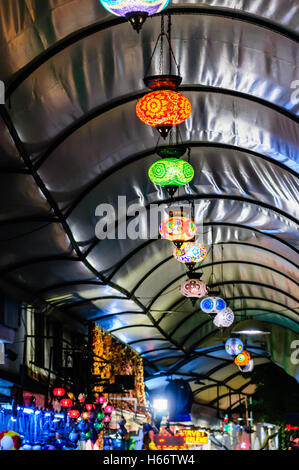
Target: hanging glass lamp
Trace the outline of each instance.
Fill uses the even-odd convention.
[[[251,372],[254,368],[254,362],[252,359],[248,362],[249,363],[243,366],[238,366],[239,370],[243,373],[247,373]]]
[[[191,182],[194,176],[194,170],[192,166],[186,161],[175,158],[164,158],[154,163],[150,168],[148,172],[149,177],[152,182],[157,185],[162,187],[169,186],[183,186]]]
[[[228,307],[226,307],[217,314],[213,321],[214,324],[219,328],[224,328],[228,327],[232,325],[234,321],[234,314],[232,310]]]
[[[226,352],[230,355],[237,355],[243,351],[244,347],[243,343],[239,338],[235,337],[232,337],[228,339],[225,344],[225,348]]]
[[[247,350],[243,350],[241,353],[236,356],[234,361],[237,366],[246,366],[249,362],[251,360],[251,356],[249,352]]]
[[[205,282],[201,281],[198,279],[193,279],[191,278],[181,284],[180,290],[182,294],[186,297],[191,298],[199,298],[203,297],[208,294],[207,293],[207,286]]]
[[[202,300],[200,304],[200,308],[203,312],[207,313],[211,314],[209,313],[217,314],[226,308],[226,303],[222,298],[218,297],[211,296]]]
[[[136,113],[139,119],[146,124],[156,128],[163,138],[167,136],[172,127],[184,122],[191,115],[191,102],[182,94],[172,90],[157,90],[149,93],[142,97],[138,102],[136,106]]]
[[[159,231],[162,237],[177,244],[194,239],[197,232],[196,224],[190,219],[186,217],[171,217],[166,220],[162,222],[159,228]]]
[[[185,264],[190,265],[200,262],[207,256],[207,252],[205,247],[196,242],[185,242],[179,247],[175,247],[173,253],[174,258],[180,262]]]
[[[160,12],[166,8],[170,0],[100,0],[101,3],[106,10],[115,15],[125,17],[131,24],[136,31],[139,32],[143,24],[148,17]]]

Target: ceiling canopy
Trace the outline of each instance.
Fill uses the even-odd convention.
[[[95,234],[97,205],[101,203],[111,204],[117,212],[118,196],[126,196],[128,205],[139,202],[147,211],[151,203],[164,203],[168,198],[150,182],[146,171],[156,160],[157,132],[137,119],[135,112],[136,101],[146,93],[143,78],[160,30],[160,15],[148,18],[139,36],[123,18],[110,15],[97,0],[14,0],[2,0],[0,10],[0,70],[6,89],[6,103],[1,108],[0,138],[1,216],[1,278],[60,309],[61,314],[83,322],[93,320],[138,351],[145,360],[149,388],[161,386],[168,376],[185,378],[190,381],[196,400],[214,407],[220,393],[220,407],[226,408],[228,397],[237,403],[240,394],[252,392],[250,380],[240,373],[224,350],[225,337],[199,308],[180,294],[179,285],[186,277],[186,269],[173,258],[170,243],[160,239],[98,239]],[[247,315],[266,322],[272,330],[290,338],[298,332],[298,130],[299,99],[295,96],[298,77],[298,2],[281,0],[266,2],[219,0],[198,2],[173,0],[166,11],[172,18],[172,45],[183,79],[180,89],[191,102],[193,114],[179,127],[182,140],[190,149],[190,161],[196,171],[188,192],[181,188],[173,198],[178,201],[194,200],[197,214],[204,213],[201,235],[208,248],[208,255],[199,267],[206,283],[213,271],[217,280],[212,287],[219,288],[232,307],[237,321]],[[251,343],[249,347],[257,365],[271,358],[260,343]],[[294,368],[281,359],[281,364],[295,376]],[[273,342],[271,353],[280,361]],[[123,221],[118,219],[119,231]]]

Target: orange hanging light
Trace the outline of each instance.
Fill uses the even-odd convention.
[[[246,350],[244,350],[236,356],[234,361],[236,365],[241,366],[246,366],[249,362],[251,360],[251,356],[249,352]]]
[[[164,138],[165,138],[172,127],[185,121],[191,115],[191,103],[184,95],[172,90],[165,90],[161,89],[150,92],[141,98],[136,105],[136,113],[139,119],[146,124],[155,127]]]
[[[162,222],[159,228],[159,231],[162,237],[168,240],[177,243],[193,240],[197,232],[196,224],[190,219],[186,217],[178,217],[174,216],[176,217],[171,217],[166,220]]]

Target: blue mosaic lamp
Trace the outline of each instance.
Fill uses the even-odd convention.
[[[148,17],[160,12],[166,8],[170,0],[100,0],[101,3],[106,10],[115,15],[125,17],[131,24],[136,31],[139,32],[143,24]]]

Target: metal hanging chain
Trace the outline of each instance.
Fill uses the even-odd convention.
[[[159,66],[159,70],[160,74],[163,74],[164,42],[164,36],[167,41],[169,49],[169,70],[172,71],[172,59],[176,66],[178,75],[180,75],[180,67],[177,62],[172,49],[170,37],[171,37],[171,15],[169,15],[168,26],[168,34],[165,33],[164,22],[164,15],[161,15],[161,31],[158,36],[154,49],[151,55],[150,60],[145,72],[145,76],[147,76],[149,70],[152,63],[153,57],[157,49],[160,40],[160,51]]]
[[[169,49],[169,75],[171,75],[172,69],[171,52],[171,16],[172,15],[168,14],[168,31]]]
[[[161,29],[160,48],[160,58],[159,67],[160,75],[163,75],[163,65],[164,47],[164,34],[165,36],[164,27],[164,15],[162,15],[161,18]]]

